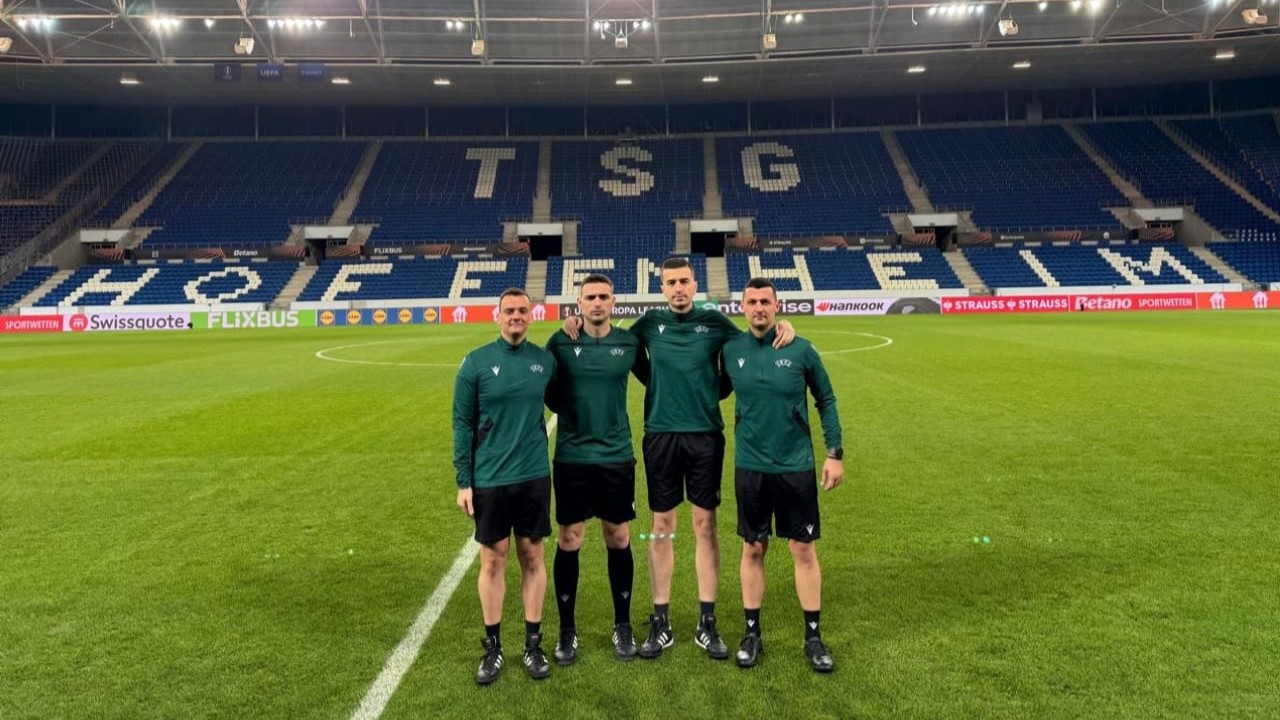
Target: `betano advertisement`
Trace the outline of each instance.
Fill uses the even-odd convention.
[[[1110,312],[1178,310],[1273,309],[1280,309],[1280,291],[1243,291],[1237,292],[1195,293],[1187,292],[1138,294],[1134,293],[1063,295],[946,298],[942,302],[942,311],[946,314],[984,314],[1050,312]]]

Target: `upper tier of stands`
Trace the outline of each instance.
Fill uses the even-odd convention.
[[[297,264],[288,262],[234,263],[184,262],[158,265],[82,266],[36,303],[37,307],[74,306],[125,306],[179,304],[247,303],[269,303],[277,297],[298,268]]]
[[[188,145],[181,143],[164,143],[147,160],[137,172],[112,195],[93,217],[94,222],[103,225],[108,225],[116,221],[131,206],[151,190],[160,177],[178,158]]]
[[[1263,180],[1274,193],[1280,196],[1280,129],[1277,125],[1276,116],[1266,115],[1224,119],[1220,120],[1221,127],[1237,148],[1248,164],[1259,173]]]
[[[673,251],[675,234],[674,219],[678,216],[697,216],[701,214],[704,190],[702,143],[698,140],[677,140],[626,142],[556,142],[553,146],[551,166],[552,216],[557,219],[579,219],[577,242],[579,253],[584,256],[663,257]]]
[[[1127,206],[1127,201],[1098,167],[1060,126],[1032,127],[949,129],[898,132],[899,142],[936,207],[972,207],[971,218],[979,228],[993,231],[1115,228],[1120,222],[1103,208]]]
[[[299,301],[338,302],[352,300],[381,300],[415,298],[472,298],[497,297],[508,287],[524,287],[527,280],[529,259],[522,256],[489,260],[462,260],[450,257],[425,258],[346,262],[330,261],[321,264],[300,295]]]
[[[54,188],[77,168],[83,164],[101,144],[94,142],[57,142],[22,140],[0,140],[0,199],[40,199]]]
[[[1218,120],[1207,119],[1176,121],[1172,123],[1197,149],[1259,200],[1273,209],[1280,206],[1280,197],[1265,180],[1262,174],[1251,164],[1246,156],[1226,132]]]
[[[891,222],[882,214],[890,208],[902,210],[911,206],[900,179],[879,133],[717,139],[717,172],[725,216],[753,216],[754,234],[761,237],[881,234],[893,232]]]
[[[359,143],[319,142],[266,142],[262,143],[206,143],[163,190],[141,218],[140,225],[163,226],[151,234],[146,243],[193,245],[276,244],[288,239],[290,219],[327,220],[352,177],[365,147]]]
[[[508,218],[527,219],[531,214],[537,174],[538,144],[533,142],[486,143],[471,142],[392,142],[384,144],[364,187],[354,217],[372,220],[379,224],[370,237],[371,242],[399,244],[421,242],[477,241],[498,242],[502,237],[502,221]]]
[[[1275,241],[1267,242],[1230,242],[1210,243],[1205,246],[1238,272],[1250,280],[1259,283],[1273,283],[1280,282],[1280,242]]]
[[[926,292],[934,289],[964,288],[962,284],[941,253],[934,247],[874,250],[855,248],[812,249],[806,252],[728,253],[726,257],[729,287],[736,296],[751,278],[758,275],[769,278],[778,291],[811,292],[894,289]]]
[[[1199,284],[1218,284],[1230,282],[1182,245],[1108,243],[1095,245],[1059,245],[1047,246],[1031,244],[989,247],[970,247],[963,250],[965,257],[987,286],[995,288],[1022,287],[1127,286]]]
[[[660,267],[669,256],[665,253],[651,256],[597,257],[550,257],[547,262],[546,296],[576,295],[577,285],[587,273],[601,273],[607,275],[612,281],[615,295],[646,294],[661,294]],[[707,263],[704,254],[687,255],[701,292],[705,292],[708,287]]]
[[[1080,129],[1100,152],[1110,159],[1113,166],[1135,183],[1146,197],[1157,202],[1192,202],[1197,213],[1226,236],[1230,237],[1245,229],[1275,232],[1280,230],[1273,222],[1201,166],[1150,121],[1080,125]]]

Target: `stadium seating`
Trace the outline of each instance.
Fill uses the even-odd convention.
[[[28,204],[0,206],[0,254],[8,252],[38,234],[65,212],[66,207],[60,204]]]
[[[1207,248],[1238,272],[1253,282],[1262,283],[1280,282],[1280,242],[1223,242],[1206,244]]]
[[[779,291],[824,292],[846,290],[879,290],[884,288],[925,291],[943,288],[963,288],[962,284],[942,254],[935,247],[866,250],[855,248],[812,249],[806,252],[727,253],[726,260],[729,286],[736,294],[754,274],[750,257],[758,258],[761,275],[769,278]]]
[[[758,237],[884,234],[894,232],[891,223],[882,213],[891,208],[904,209],[910,206],[899,176],[879,134],[859,133],[855,134],[789,136],[762,138],[721,138],[717,140],[717,171],[725,216],[754,216],[753,230]]]
[[[300,301],[338,302],[352,300],[384,300],[401,299],[498,297],[507,287],[525,287],[529,262],[527,257],[480,260],[461,260],[450,257],[436,257],[358,262],[329,261],[321,264],[299,297]]]
[[[659,271],[662,263],[671,255],[662,254],[651,257],[639,257],[631,255],[619,257],[550,257],[547,262],[546,296],[574,295],[576,291],[572,278],[591,272],[599,272],[609,276],[613,282],[615,295],[644,294],[661,294]],[[701,293],[708,289],[707,265],[705,255],[693,254],[688,256]],[[566,267],[571,274],[569,282],[565,282]]]
[[[1218,284],[1230,282],[1181,244],[1147,244],[1105,243],[1049,245],[1023,244],[964,248],[964,255],[987,286],[995,288],[1020,287],[1126,286],[1205,284]]]
[[[556,219],[581,219],[577,236],[578,252],[584,256],[631,258],[646,257],[664,257],[674,250],[674,218],[701,216],[704,185],[701,141],[695,140],[645,141],[636,142],[558,142],[553,145],[551,171],[552,213]]]
[[[99,148],[99,143],[77,141],[69,142],[14,140],[0,143],[0,174],[9,175],[9,190],[2,196],[9,198],[39,199],[50,191],[87,160],[92,153]]]
[[[382,244],[482,241],[496,243],[502,239],[502,222],[508,218],[527,220],[531,214],[537,174],[538,143],[529,142],[487,143],[478,142],[396,142],[383,145],[361,195],[354,217],[378,222],[369,241]]]
[[[15,304],[33,290],[57,273],[57,268],[52,266],[33,266],[28,268],[21,274],[0,288],[0,308],[4,308]]]
[[[1089,124],[1079,126],[1081,130],[1101,153],[1109,158],[1114,167],[1136,184],[1145,196],[1157,203],[1192,203],[1197,213],[1226,237],[1232,237],[1244,230],[1275,232],[1280,230],[1273,222],[1202,167],[1156,127],[1153,123],[1145,121]]]
[[[1075,230],[1114,228],[1120,226],[1115,217],[1102,208],[1127,206],[1126,199],[1062,128],[1054,126],[903,131],[898,133],[899,141],[935,207],[972,208],[972,219],[980,229],[996,231]]]
[[[164,143],[146,161],[136,173],[112,195],[93,217],[94,224],[109,225],[114,222],[131,206],[149,192],[165,171],[171,167],[187,146],[181,143]]]
[[[1259,173],[1263,180],[1274,193],[1280,195],[1280,134],[1275,115],[1264,115],[1234,118],[1225,118],[1220,121],[1222,129],[1239,151],[1249,165]]]
[[[36,303],[37,307],[74,306],[131,306],[177,304],[211,304],[218,300],[224,303],[269,303],[277,297],[297,270],[298,264],[290,262],[228,263],[188,262],[151,265],[87,266],[80,268]]]
[[[239,244],[278,244],[288,239],[290,220],[326,221],[350,180],[364,150],[364,144],[332,142],[268,142],[260,143],[206,143],[164,189],[140,219],[139,225],[160,227],[147,238],[147,245],[225,246]]]
[[[1280,197],[1266,181],[1257,168],[1252,166],[1242,151],[1232,140],[1218,121],[1210,119],[1175,121],[1171,123],[1195,147],[1212,162],[1262,202],[1272,208],[1280,207]]]

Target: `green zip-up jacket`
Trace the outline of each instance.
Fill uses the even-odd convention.
[[[555,458],[558,462],[585,464],[624,463],[635,459],[627,410],[628,375],[634,371],[643,381],[647,363],[638,339],[629,331],[614,327],[604,337],[596,338],[582,331],[576,343],[561,330],[550,336],[546,347],[556,360],[558,370],[548,403],[558,413]]]
[[[483,488],[514,484],[549,476],[547,437],[543,411],[547,388],[555,376],[557,362],[547,351],[528,341],[513,347],[500,337],[496,341],[474,349],[463,359],[456,376],[453,407],[454,460],[457,486],[461,489],[470,487]]]
[[[761,339],[747,332],[725,344],[723,352],[724,367],[736,395],[735,430],[735,467],[766,473],[786,473],[814,470],[815,464],[809,419],[806,389],[812,393],[819,415],[827,449],[842,447],[842,433],[835,397],[829,377],[818,353],[808,340],[798,337],[788,347],[777,349],[771,347],[777,332],[772,329]]]
[[[667,308],[654,309],[641,316],[630,329],[647,348],[650,365],[650,377],[645,396],[645,432],[713,432],[723,430],[724,426],[719,406],[720,395],[719,356],[725,341],[743,333],[720,311],[695,307],[689,313],[678,314]]]

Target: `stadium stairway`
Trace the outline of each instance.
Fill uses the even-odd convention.
[[[539,151],[535,192],[532,209],[534,222],[551,222],[551,175],[552,143],[551,139],[542,139],[539,144]]]
[[[578,222],[574,221],[567,221],[562,224],[563,229],[562,236],[562,245],[561,252],[564,257],[579,256],[578,244],[577,240],[578,234]]]
[[[1122,176],[1097,150],[1079,130],[1074,123],[1064,123],[1062,127],[1067,134],[1106,176],[1111,182],[1123,195],[1133,208],[1151,208],[1155,205],[1142,194],[1140,190],[1131,182]],[[1130,227],[1133,220],[1132,213],[1126,209],[1122,209],[1118,212],[1113,210],[1117,217],[1126,227]],[[1143,227],[1140,222],[1136,227]]]
[[[973,294],[982,295],[991,293],[988,288],[962,252],[957,251],[942,253],[954,273],[967,290]]]
[[[691,247],[691,232],[689,219],[678,219],[674,221],[675,227],[675,248],[674,252],[677,254],[689,254],[692,252]]]
[[[710,299],[721,301],[728,301],[732,295],[732,291],[728,283],[727,260],[722,256],[720,257],[710,257],[706,258],[707,268],[707,294]]]
[[[271,304],[270,308],[276,310],[288,309],[301,293],[318,269],[316,265],[301,264],[277,297]]]
[[[714,137],[708,136],[703,139],[704,176],[703,219],[720,219],[724,217],[723,213],[722,196],[719,189],[717,172],[718,172],[716,149]]]
[[[1154,124],[1173,142],[1207,171],[1269,219],[1280,224],[1280,214],[1261,201],[1200,152],[1180,133],[1165,120],[1157,119]]]
[[[368,143],[356,170],[347,186],[346,192],[329,219],[329,225],[345,225],[349,223],[352,215],[359,202],[361,194],[372,170],[383,147],[383,142],[376,140]]]
[[[530,260],[524,288],[534,302],[545,302],[546,295],[547,273],[547,262],[543,260]]]
[[[112,225],[112,229],[129,229],[137,220],[151,205],[157,197],[203,146],[203,142],[198,141],[189,144],[187,148],[165,172],[148,192],[125,211]]]
[[[49,203],[55,203],[63,191],[77,181],[89,169],[116,146],[117,142],[107,142],[102,144],[86,157],[83,163],[58,183],[44,196],[43,201]]]
[[[894,132],[886,129],[881,131],[881,136],[885,146],[901,179],[904,190],[913,207],[914,211],[920,213],[934,213],[935,209],[925,190],[920,184],[914,170],[902,149]]]
[[[68,278],[75,271],[71,270],[60,270],[53,275],[22,298],[14,305],[17,307],[32,307],[38,301]]]
[[[1251,289],[1255,284],[1207,248],[1203,246],[1188,246],[1191,252],[1225,277],[1229,282],[1241,284],[1246,289]]]

